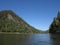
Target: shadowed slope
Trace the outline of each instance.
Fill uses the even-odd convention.
[[[50,26],[49,33],[60,33],[60,13],[59,11],[57,17],[55,17],[51,25]]]

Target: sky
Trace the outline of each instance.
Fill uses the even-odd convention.
[[[23,19],[30,25],[40,30],[43,30],[44,31],[49,29],[49,27],[53,20],[53,18],[57,16],[58,11],[60,11],[60,0],[0,0],[0,11],[3,10],[10,10],[14,11],[17,15]]]

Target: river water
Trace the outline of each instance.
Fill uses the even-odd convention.
[[[52,34],[54,35],[50,34],[0,34],[0,45],[60,45],[60,35],[58,34]]]

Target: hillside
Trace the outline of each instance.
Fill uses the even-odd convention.
[[[0,11],[0,32],[13,32],[26,33],[39,33],[40,31],[31,26],[27,23],[20,17],[11,10],[2,10],[4,11]]]
[[[50,26],[49,31],[49,33],[60,33],[60,12],[58,12],[57,17],[56,16]]]

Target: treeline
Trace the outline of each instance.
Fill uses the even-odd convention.
[[[60,33],[60,12],[58,12],[57,17],[55,17],[51,25],[50,24],[49,33]]]

